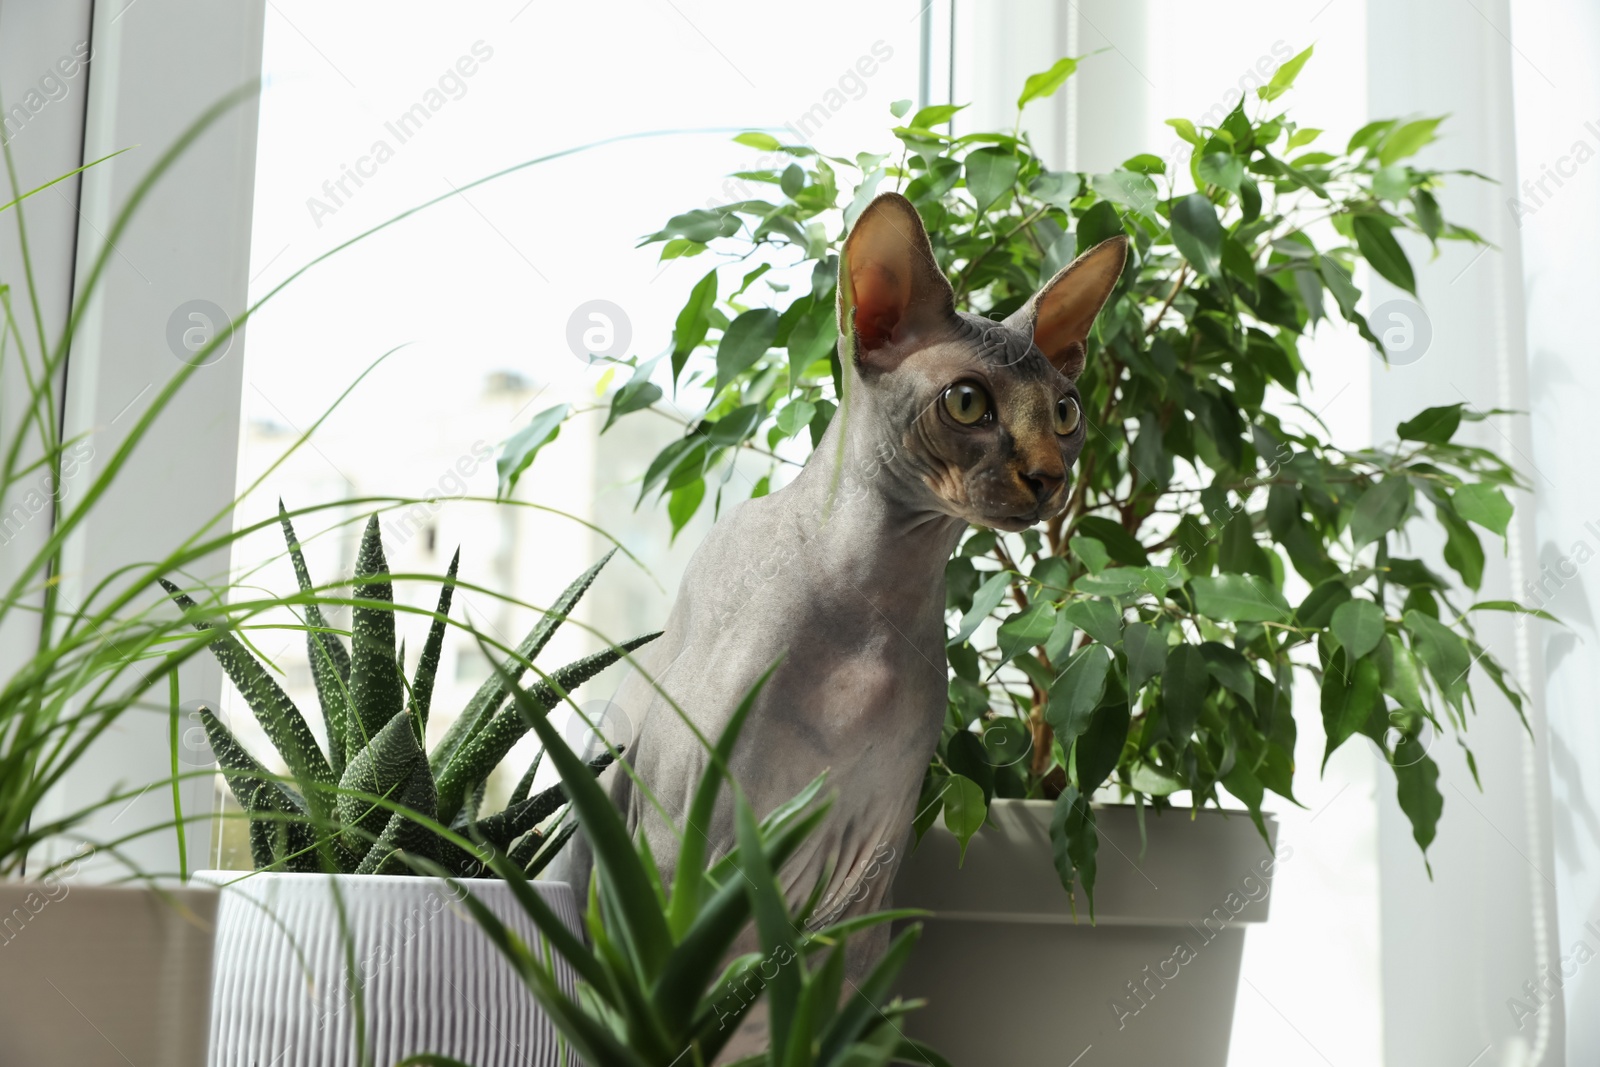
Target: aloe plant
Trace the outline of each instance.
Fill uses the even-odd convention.
[[[758,1003],[763,1003],[767,1050],[734,1061],[741,1067],[880,1067],[892,1063],[949,1067],[938,1053],[902,1035],[899,1019],[922,1003],[894,1000],[891,989],[921,930],[914,922],[901,931],[869,974],[846,987],[845,947],[848,937],[867,927],[926,914],[912,911],[877,912],[825,926],[815,915],[821,887],[798,912],[791,911],[775,874],[827,815],[823,776],[759,821],[727,771],[737,736],[770,672],[744,698],[711,753],[685,818],[682,848],[668,886],[642,837],[631,836],[624,818],[545,717],[538,689],[524,690],[507,680],[516,708],[540,739],[571,794],[573,811],[595,852],[596,872],[586,909],[587,945],[535,892],[516,863],[497,853],[489,856],[552,951],[568,961],[580,983],[575,995],[561,986],[548,953],[519,939],[494,912],[468,892],[463,901],[583,1061],[596,1067],[702,1067],[730,1060],[730,1040]],[[729,856],[709,856],[706,837],[691,829],[709,823],[723,785],[733,784],[737,842]],[[448,1057],[427,1053],[404,1060],[399,1067],[467,1067]],[[736,955],[741,933],[753,924],[760,950]]]
[[[424,825],[431,821],[450,827],[459,836],[515,858],[523,871],[536,874],[565,842],[567,834],[542,835],[538,827],[566,802],[562,784],[529,796],[537,760],[524,774],[505,809],[489,816],[480,812],[487,778],[529,729],[523,713],[506,701],[510,691],[609,560],[611,552],[570,584],[496,673],[482,685],[431,755],[423,749],[432,695],[459,564],[459,550],[450,564],[421,656],[409,685],[404,677],[403,648],[397,653],[393,593],[376,514],[366,524],[355,569],[350,648],[326,622],[300,546],[281,501],[278,513],[301,592],[286,602],[304,607],[308,651],[329,747],[323,753],[303,715],[269,672],[221,622],[205,616],[191,598],[165,579],[160,582],[197,629],[207,632],[212,653],[247,702],[290,772],[286,778],[270,774],[208,709],[199,712],[224,776],[249,820],[252,857],[256,867],[305,872],[410,873],[417,858],[467,878],[489,873],[476,854]],[[581,684],[657,635],[649,634],[587,656],[542,677],[525,698],[542,716]],[[596,773],[615,756],[607,751],[589,766]],[[370,802],[372,796],[383,797],[403,811]]]

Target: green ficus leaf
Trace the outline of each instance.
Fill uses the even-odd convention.
[[[1123,640],[1127,663],[1128,687],[1130,699],[1136,695],[1149,680],[1157,676],[1165,666],[1168,648],[1164,635],[1153,626],[1141,622],[1128,624],[1123,631]]]
[[[719,392],[762,357],[772,345],[776,336],[779,318],[777,312],[769,308],[758,308],[741,314],[730,323],[719,344],[717,352],[717,374],[715,391]]]
[[[1392,475],[1366,489],[1358,501],[1350,522],[1352,537],[1357,549],[1374,542],[1399,526],[1411,504],[1413,488],[1404,476]]]
[[[989,576],[974,595],[971,608],[963,617],[956,634],[951,637],[949,644],[958,645],[968,640],[983,621],[997,608],[1011,584],[1012,576],[1007,572],[1002,571]]]
[[[1120,642],[1122,635],[1122,615],[1115,603],[1101,598],[1072,600],[1062,610],[1062,614],[1078,629],[1087,634],[1102,645],[1113,646]]]
[[[943,801],[944,822],[946,826],[957,838],[960,844],[960,861],[964,862],[965,851],[972,836],[976,834],[986,820],[987,810],[983,791],[977,783],[960,774],[952,774],[947,781]]]
[[[1050,824],[1054,863],[1061,883],[1071,896],[1074,892],[1074,881],[1081,885],[1088,903],[1090,920],[1094,919],[1094,888],[1097,878],[1096,855],[1098,847],[1098,834],[1093,810],[1088,799],[1076,787],[1068,786],[1057,799]]]
[[[1438,444],[1444,444],[1450,441],[1461,423],[1464,405],[1456,403],[1426,409],[1410,419],[1397,425],[1397,433],[1401,440]]]
[[[1270,101],[1278,98],[1291,87],[1313,52],[1314,45],[1308,47],[1279,66],[1267,85],[1258,90],[1258,96],[1265,101]]]
[[[1341,604],[1332,614],[1330,628],[1352,660],[1360,659],[1377,647],[1385,632],[1385,623],[1383,610],[1370,600],[1356,599]]]
[[[1513,506],[1499,487],[1483,483],[1460,486],[1451,496],[1457,512],[1464,519],[1502,536],[1506,536],[1513,511]]]
[[[1264,580],[1254,575],[1240,574],[1224,574],[1213,577],[1199,577],[1192,579],[1196,611],[1217,620],[1241,622],[1285,621],[1289,614],[1289,608],[1281,593]]]
[[[1351,224],[1361,254],[1382,277],[1408,293],[1416,296],[1416,284],[1414,272],[1408,258],[1386,223],[1371,215],[1357,215]]]
[[[1384,167],[1411,156],[1436,139],[1437,128],[1443,120],[1443,116],[1411,121],[1397,127],[1383,139],[1378,150],[1378,160]]]
[[[1162,675],[1161,707],[1166,720],[1168,736],[1180,748],[1185,747],[1193,733],[1209,688],[1209,674],[1206,659],[1198,647],[1187,644],[1179,644],[1170,650]]]
[[[1017,101],[1019,111],[1033,100],[1052,95],[1075,73],[1078,62],[1077,58],[1063,57],[1045,71],[1029,75],[1025,80],[1023,90]]]
[[[673,380],[675,386],[691,353],[705,340],[710,324],[709,316],[716,304],[718,282],[717,271],[713,268],[692,289],[688,300],[676,319],[673,336],[672,362]]]
[[[1014,152],[999,148],[986,148],[973,151],[966,157],[965,174],[968,190],[972,196],[980,213],[989,209],[1014,185],[1021,169],[1021,161]]]
[[[1206,277],[1216,277],[1220,273],[1223,233],[1213,203],[1201,193],[1194,193],[1175,201],[1172,206],[1171,231],[1173,242],[1197,272]]]
[[[1050,636],[1055,626],[1057,610],[1053,604],[1042,598],[1037,598],[1026,609],[1013,614],[999,628],[998,637],[1002,658],[1008,660],[1034,646],[1043,644]]]
[[[1051,688],[1045,710],[1045,718],[1064,747],[1088,729],[1092,714],[1106,688],[1107,677],[1111,666],[1111,658],[1107,647],[1099,643],[1086,646],[1073,655]]]
[[[1094,712],[1087,730],[1078,738],[1074,747],[1074,768],[1079,789],[1091,795],[1115,769],[1121,757],[1130,726],[1130,712],[1127,704],[1107,704]]]
[[[1397,781],[1397,797],[1399,805],[1412,825],[1414,839],[1425,854],[1435,837],[1437,824],[1443,810],[1443,798],[1438,786],[1439,773],[1436,763],[1426,753],[1426,749],[1418,739],[1408,738],[1398,744],[1392,759]]]
[[[541,449],[555,440],[570,411],[570,406],[564,403],[544,410],[535,415],[527,427],[517,433],[504,445],[496,462],[498,478],[498,495],[503,498],[509,498],[521,475],[532,463]]]

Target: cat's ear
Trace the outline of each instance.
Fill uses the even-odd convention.
[[[936,331],[954,317],[954,297],[950,285],[938,267],[926,232],[914,206],[900,194],[886,192],[873,200],[856,220],[841,253],[838,303],[840,336],[854,337],[856,362],[891,369],[918,339]]]
[[[1121,275],[1127,255],[1127,237],[1119,235],[1095,245],[1060,271],[1020,308],[1005,320],[1005,325],[1015,331],[1031,335],[1035,344],[1055,367],[1069,379],[1076,380],[1083,370],[1086,356],[1085,344],[1094,321]]]

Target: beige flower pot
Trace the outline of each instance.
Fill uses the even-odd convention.
[[[933,914],[899,984],[900,995],[927,999],[929,1006],[907,1017],[907,1033],[930,1044],[953,1063],[1005,1067],[1148,1067],[1155,1064],[1225,1067],[1247,924],[1266,921],[1273,873],[1293,855],[1286,846],[1274,857],[1245,812],[1202,811],[1193,821],[1183,810],[1146,816],[1148,846],[1141,858],[1135,811],[1130,805],[1097,808],[1100,837],[1094,926],[1080,892],[1076,921],[1053,867],[1049,802],[1000,800],[992,806],[987,824],[971,841],[959,870],[957,840],[941,826],[934,827],[905,861],[893,887],[894,906],[929,909]]]
[[[66,1067],[204,1067],[207,1046],[216,891],[206,887],[165,891],[143,887],[88,886],[47,880],[42,882],[0,883],[0,1064]]]

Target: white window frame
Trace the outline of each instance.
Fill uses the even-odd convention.
[[[216,3],[205,0],[54,0],[59,9],[59,25],[35,25],[35,35],[9,33],[15,6],[7,6],[7,66],[30,71],[70,47],[72,34],[87,25],[93,54],[79,101],[82,135],[74,157],[59,144],[19,138],[14,147],[33,173],[59,174],[129,146],[139,147],[87,171],[73,184],[76,266],[43,280],[56,335],[120,207],[160,155],[212,104],[260,77],[264,0]],[[183,365],[167,341],[169,320],[190,300],[208,300],[236,318],[247,298],[258,103],[253,94],[213,125],[157,184],[120,240],[68,354],[64,400],[64,433],[90,432],[95,454],[73,477],[86,483],[119,446],[142,408]],[[79,602],[96,578],[126,564],[161,558],[230,504],[236,491],[244,338],[241,332],[220,359],[192,375],[66,547],[60,590],[67,605]],[[115,784],[161,783],[172,774],[168,716],[129,711],[89,750],[46,801],[41,817],[64,813],[106,795]],[[79,829],[89,839],[106,840],[173,818],[171,788],[152,788],[126,805],[102,810]],[[181,785],[189,868],[209,866],[215,787],[210,777],[194,776]],[[158,830],[125,846],[123,857],[147,873],[179,871],[177,834]],[[223,678],[214,660],[201,656],[186,664],[179,677],[182,698],[219,704]],[[194,575],[226,579],[231,561],[226,551],[193,566]],[[35,235],[33,244],[73,248],[71,231],[59,222],[49,235]],[[88,876],[120,877],[127,867],[108,858],[87,867]],[[231,532],[231,514],[213,529]]]

